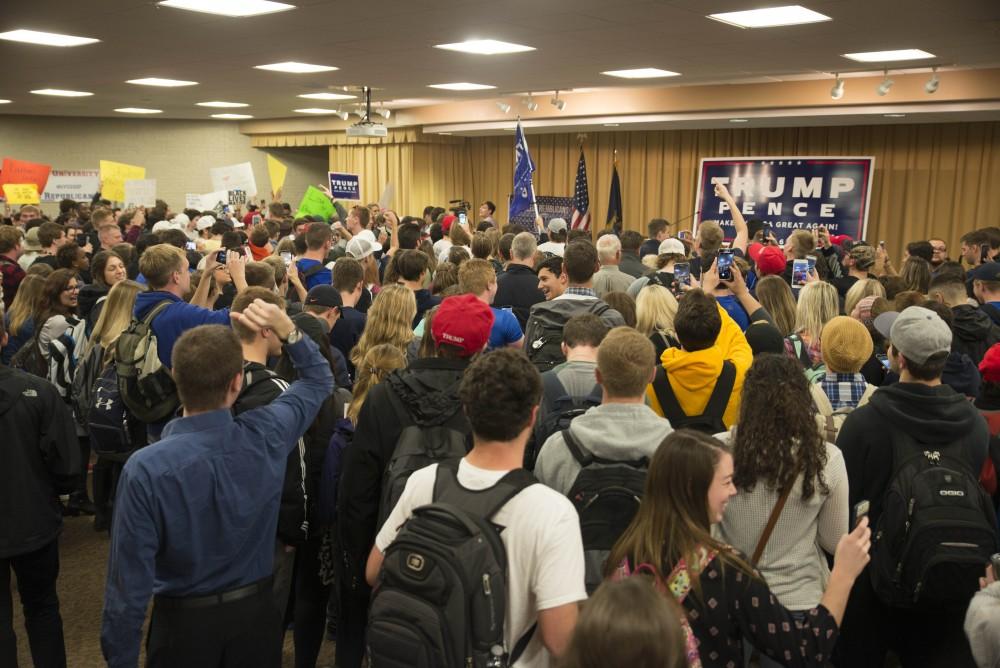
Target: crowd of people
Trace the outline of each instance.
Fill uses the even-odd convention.
[[[884,666],[890,654],[907,666],[1000,667],[1000,548],[998,522],[1000,451],[1000,227],[964,233],[956,261],[942,238],[909,242],[898,269],[885,245],[831,234],[826,228],[794,229],[782,240],[762,221],[746,221],[724,185],[716,193],[730,204],[736,236],[726,241],[719,222],[705,220],[690,234],[659,218],[638,230],[572,231],[562,218],[501,226],[488,200],[477,211],[427,206],[420,217],[334,201],[334,217],[297,217],[282,202],[203,211],[157,206],[123,211],[96,194],[91,204],[64,200],[53,218],[24,205],[0,226],[3,315],[0,325],[0,666],[18,665],[10,574],[15,577],[34,666],[67,666],[57,591],[62,517],[87,515],[110,540],[100,644],[108,666],[156,666],[279,666],[285,634],[292,634],[296,667],[314,667],[325,638],[336,641],[336,666],[603,667]]]

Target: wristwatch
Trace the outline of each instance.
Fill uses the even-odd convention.
[[[303,335],[301,331],[297,327],[289,334],[287,338],[281,340],[282,344],[285,345],[295,344],[301,340]]]

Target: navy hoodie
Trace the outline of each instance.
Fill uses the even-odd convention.
[[[201,325],[212,324],[230,326],[229,309],[215,311],[189,304],[171,293],[162,291],[152,291],[137,294],[134,312],[135,317],[142,319],[157,305],[165,300],[173,302],[153,320],[152,329],[157,339],[157,351],[160,363],[171,369],[171,357],[172,349],[177,340],[185,331]]]

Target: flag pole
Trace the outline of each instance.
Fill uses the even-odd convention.
[[[536,223],[537,225],[537,220],[540,216],[538,208],[537,203],[533,180],[533,176],[530,180],[530,184],[532,203],[535,213]],[[525,147],[527,147],[527,140],[523,127],[521,131],[524,138]],[[517,119],[518,126],[520,124],[520,117],[518,114]]]

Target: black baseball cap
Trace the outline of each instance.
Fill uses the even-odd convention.
[[[996,262],[984,262],[969,273],[972,280],[989,281],[994,282],[1000,281],[1000,263]]]
[[[341,307],[343,304],[340,294],[332,285],[319,285],[310,289],[305,300],[304,305],[308,306],[313,305],[317,305],[330,308],[337,307]]]

